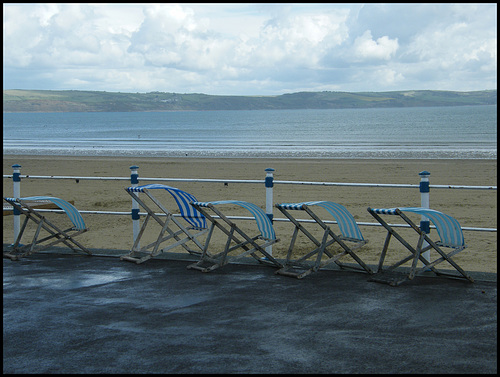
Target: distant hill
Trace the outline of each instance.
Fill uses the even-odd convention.
[[[3,112],[118,112],[161,111],[232,110],[298,109],[378,108],[401,107],[445,106],[490,105],[497,103],[497,90],[491,90],[464,92],[424,90],[380,92],[302,92],[271,96],[232,96],[197,94],[187,94],[160,92],[138,93],[104,92],[99,91],[13,90],[3,90]]]

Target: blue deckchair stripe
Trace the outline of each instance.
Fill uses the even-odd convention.
[[[427,217],[435,226],[441,240],[441,242],[444,246],[455,247],[459,247],[464,246],[464,239],[461,227],[458,221],[452,217],[448,215],[435,210],[418,207],[401,207],[400,210],[404,212],[410,212],[419,214]],[[387,209],[372,209],[376,213],[394,215],[396,214],[396,208],[391,208]]]
[[[261,208],[252,203],[242,201],[230,200],[223,200],[225,201],[202,202],[194,202],[201,207],[208,207],[209,204],[215,205],[228,204],[235,204],[240,206],[246,209],[252,213],[256,221],[258,227],[261,233],[262,237],[269,239],[276,239],[275,232],[272,224],[269,218]]]
[[[354,218],[350,212],[343,206],[337,203],[325,201],[314,204],[321,206],[327,210],[337,221],[340,229],[344,237],[356,239],[360,240],[364,240],[361,232]]]
[[[278,204],[278,206],[288,210],[302,210],[302,206],[304,203],[302,202],[300,203],[282,203]]]
[[[352,214],[343,206],[337,203],[326,201],[308,201],[310,202],[292,203],[285,203],[279,204],[280,207],[291,210],[301,210],[303,204],[310,206],[320,206],[327,210],[335,219],[343,236],[347,238],[357,239],[363,241],[364,239],[360,230]]]
[[[206,228],[206,219],[202,214],[189,204],[191,202],[196,200],[195,196],[177,188],[161,184],[149,184],[141,186],[133,187],[128,187],[126,190],[130,192],[143,192],[144,189],[164,189],[171,194],[174,198],[177,204],[180,211],[181,216],[190,224],[196,228]]]
[[[378,214],[391,215],[395,215],[397,214],[395,210],[397,209],[395,208],[372,208],[372,211]]]
[[[82,230],[86,229],[85,223],[81,215],[77,209],[72,205],[68,202],[62,199],[54,197],[42,196],[34,196],[30,197],[19,198],[20,200],[31,201],[49,201],[57,205],[60,209],[64,210],[73,224],[77,230]],[[17,201],[15,198],[6,198],[8,202]]]

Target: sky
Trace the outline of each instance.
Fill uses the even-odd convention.
[[[179,3],[175,4],[121,3],[3,3],[3,89],[59,90],[86,90],[116,92],[147,92],[202,93],[216,95],[275,95],[304,91],[320,91],[373,92],[403,90],[442,90],[463,91],[497,89],[497,3],[449,4],[427,3],[386,4],[378,3],[272,3]]]

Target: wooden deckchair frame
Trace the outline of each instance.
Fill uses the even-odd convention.
[[[335,263],[341,268],[349,268],[363,271],[371,274],[372,271],[355,252],[368,242],[364,239],[354,219],[344,206],[337,203],[325,201],[316,201],[314,202],[290,203],[275,204],[275,206],[294,224],[294,228],[284,267],[276,272],[278,274],[293,277],[300,279],[322,268],[331,263]],[[314,221],[318,225],[323,229],[323,234],[321,242],[315,237],[289,212],[292,210],[301,210],[308,214]],[[300,232],[304,234],[316,247],[299,258],[293,260],[293,252],[297,238]],[[310,208],[315,205],[325,208],[335,219],[340,226],[340,235],[337,234]],[[346,265],[339,260],[346,255],[350,255],[359,266]],[[342,251],[335,254],[327,248],[337,243],[341,247]],[[311,258],[316,256],[314,263],[305,263]],[[329,259],[322,260],[325,254]]]
[[[379,261],[377,273],[371,279],[376,282],[386,283],[393,286],[397,286],[408,280],[412,280],[415,276],[424,274],[425,272],[432,271],[435,275],[455,278],[464,278],[473,284],[474,281],[451,257],[464,250],[468,246],[464,245],[462,231],[460,225],[455,219],[450,216],[437,211],[416,207],[407,207],[383,209],[373,209],[369,207],[367,210],[387,231],[386,237]],[[440,241],[434,242],[427,233],[418,227],[404,212],[412,212],[429,216],[432,222],[432,215],[436,214],[450,220],[445,224],[454,232],[458,235],[457,240],[451,241],[447,239],[442,226],[439,222],[433,221],[440,237]],[[407,223],[418,235],[418,240],[415,248],[411,245],[390,225],[380,216],[381,214],[392,215],[397,215]],[[396,238],[411,254],[388,267],[384,268],[384,263],[390,242],[392,237]],[[435,266],[445,261],[460,273],[455,274],[436,269]],[[421,255],[428,250],[435,250],[440,256],[433,261],[429,261]],[[394,273],[397,268],[412,260],[411,266],[407,274]],[[452,248],[452,251],[448,253],[443,250],[442,247]],[[418,260],[423,263],[423,267],[417,269]]]
[[[205,202],[192,202],[191,205],[203,214],[211,223],[204,250],[199,261],[188,266],[189,269],[195,269],[205,272],[209,272],[249,255],[253,257],[261,263],[281,268],[282,264],[275,259],[271,254],[266,251],[266,247],[271,245],[279,241],[275,236],[271,221],[261,209],[251,203],[240,201],[227,200],[229,201]],[[241,206],[249,210],[253,213],[256,221],[261,233],[253,237],[251,237],[219,210],[216,206],[220,204],[233,204]],[[217,253],[209,254],[208,249],[213,232],[216,227],[224,233],[227,237],[224,249]],[[234,255],[229,254],[238,250],[241,253]],[[257,253],[261,253],[262,257],[258,257]],[[267,226],[267,231],[261,227]]]
[[[140,264],[164,252],[166,252],[178,246],[182,246],[188,253],[195,255],[201,255],[205,245],[197,239],[210,230],[206,226],[205,219],[201,217],[197,218],[198,223],[193,222],[194,217],[189,217],[178,201],[178,195],[184,195],[189,198],[194,198],[194,196],[174,187],[158,184],[153,184],[136,187],[130,187],[125,189],[132,197],[147,213],[146,217],[136,238],[130,252],[126,255],[120,257],[121,260],[133,262]],[[151,193],[150,189],[165,189],[175,198],[181,212],[181,217],[188,222],[192,226],[186,226],[170,211]],[[151,218],[160,226],[160,230],[155,241],[141,247],[140,242]],[[138,192],[144,193],[161,211],[164,214],[159,214],[155,213],[149,204],[148,204],[137,195]],[[190,240],[200,250],[193,250],[187,245]],[[162,248],[159,246],[167,241],[174,242]]]
[[[33,254],[39,251],[48,249],[52,246],[62,243],[71,249],[75,252],[81,252],[91,256],[92,254],[88,249],[73,238],[87,231],[89,231],[77,209],[69,203],[59,198],[39,196],[41,197],[11,198],[4,198],[7,202],[13,206],[14,210],[25,216],[24,220],[17,237],[15,241],[8,252],[4,252],[4,257],[16,260]],[[62,229],[51,221],[45,216],[38,212],[37,206],[41,203],[46,203],[50,202],[63,210],[74,224],[66,229]],[[36,224],[36,231],[30,243],[23,245],[21,242],[26,231],[30,220]],[[42,229],[46,231],[50,235],[40,238]]]

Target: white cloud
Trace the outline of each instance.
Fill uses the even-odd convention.
[[[326,51],[339,45],[347,38],[347,31],[344,24],[346,15],[316,14],[314,15],[298,15],[290,16],[284,19],[274,20],[263,28],[258,40],[256,41],[254,49],[258,58],[266,60],[268,65],[273,64],[295,64],[300,66],[312,68],[316,67]],[[271,59],[266,59],[267,55]]]
[[[392,40],[386,36],[381,37],[374,41],[370,30],[367,30],[363,35],[355,39],[353,47],[353,55],[356,60],[368,60],[375,59],[388,60],[394,56],[399,46],[397,38]]]
[[[389,68],[383,68],[376,71],[376,75],[375,76],[378,80],[378,81],[381,85],[382,86],[389,87],[399,83],[403,81],[404,77],[401,73]]]
[[[418,89],[478,90],[496,88],[497,32],[496,4],[295,4],[104,4],[21,4],[4,4],[4,88],[49,89],[80,89],[84,90],[202,92],[213,94],[274,94],[302,90],[372,91]]]
[[[159,67],[172,67],[189,70],[204,70],[217,67],[228,52],[228,43],[223,39],[218,39],[216,35],[208,30],[208,21],[203,18],[195,18],[193,10],[176,5],[161,5],[157,4],[144,10],[144,18],[138,30],[132,34],[127,52],[140,54],[143,58],[146,64]]]

